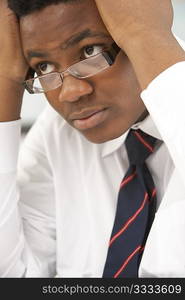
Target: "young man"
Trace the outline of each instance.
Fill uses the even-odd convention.
[[[0,174],[1,189],[0,194],[0,273],[2,277],[52,277],[56,275],[63,277],[127,277],[127,268],[134,263],[137,267],[137,272],[130,273],[132,277],[185,277],[185,259],[184,224],[185,201],[184,150],[185,146],[184,131],[184,102],[185,90],[183,86],[185,71],[185,53],[171,33],[172,17],[171,1],[133,1],[85,0],[34,0],[30,1],[9,0],[9,6],[14,12],[7,8],[7,2],[2,0],[0,6],[0,15],[1,27],[0,32],[2,47],[0,51],[0,139],[1,143]],[[125,141],[131,128],[137,129],[157,139],[158,147],[147,159],[147,165],[153,178],[157,192],[157,212],[148,235],[144,239],[139,260],[135,262],[136,252],[132,250],[126,259],[121,258],[121,264],[115,274],[107,275],[105,266],[109,258],[108,247],[115,218],[120,183],[127,171],[129,163]],[[18,147],[20,136],[20,117],[22,96],[24,91],[23,83],[31,93],[44,92],[50,105],[43,112],[29,133],[21,150],[17,167]],[[139,208],[121,225],[120,230],[124,232],[138,215],[143,225],[143,207]],[[119,256],[127,247],[127,242],[121,245]],[[139,132],[139,138],[146,147],[151,148],[143,139]],[[35,71],[38,78],[33,78]]]

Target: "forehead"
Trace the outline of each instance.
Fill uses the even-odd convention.
[[[76,36],[81,32],[89,32],[89,31],[98,33],[99,32],[103,34],[108,35],[108,33],[104,25],[93,0],[85,0],[78,2],[74,2],[70,4],[66,4],[62,3],[55,5],[51,5],[40,11],[35,12],[20,19],[20,25],[21,35],[23,46],[24,51],[35,49],[40,49],[49,48],[53,49],[58,47],[58,43],[62,44],[65,49],[65,42]]]

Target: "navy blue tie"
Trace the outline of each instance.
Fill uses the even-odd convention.
[[[152,177],[145,162],[149,155],[153,152],[156,145],[157,139],[147,134],[140,130],[135,130],[131,129],[129,132],[125,142],[129,161],[129,168],[121,183],[120,190],[119,190],[116,214],[113,228],[110,240],[108,252],[103,274],[103,277],[114,278],[123,277],[138,278],[138,270],[147,237],[151,227],[155,213],[156,205],[156,191]]]

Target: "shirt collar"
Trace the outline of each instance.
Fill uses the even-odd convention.
[[[158,139],[162,140],[161,136],[152,119],[150,115],[149,115],[142,121],[134,124],[131,128],[136,129],[140,129],[150,135],[153,136]],[[113,140],[106,142],[102,144],[102,157],[104,157],[114,152],[120,148],[123,144],[129,131],[129,130],[119,137]]]
[[[146,133],[160,140],[162,140],[161,136],[157,128],[150,115],[149,115],[142,121],[137,123],[132,126],[133,129],[140,129]]]

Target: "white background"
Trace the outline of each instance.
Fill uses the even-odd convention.
[[[46,101],[44,97],[44,95],[31,95],[26,92],[25,92],[22,110],[22,119],[23,125],[27,125],[30,126],[34,122],[36,118],[43,109],[45,105]],[[185,0],[172,0],[174,9],[174,19],[173,32],[179,36],[181,38],[185,40]]]

